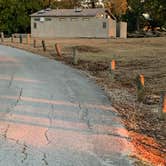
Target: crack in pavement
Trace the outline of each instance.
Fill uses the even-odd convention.
[[[92,131],[92,125],[89,118],[89,112],[88,108],[82,108],[81,104],[79,102],[79,107],[81,111],[81,120],[85,121],[88,127],[88,129],[91,129]]]
[[[11,137],[6,137],[6,139],[12,142],[13,142],[19,146],[23,146],[22,152],[20,152],[24,154],[26,151],[24,150],[28,150],[33,151],[34,149],[34,147],[31,147],[25,144],[26,143],[22,144],[21,141],[20,143],[18,139],[10,138]],[[44,154],[44,152],[38,149],[37,152],[41,154]],[[1,137],[4,137],[4,134],[0,134]]]
[[[48,119],[49,117],[50,128],[52,125],[52,121],[54,113],[54,106],[51,102],[51,108],[49,112]],[[51,96],[51,100],[53,100],[53,96]]]
[[[47,161],[47,157],[45,153],[44,152],[42,161],[44,162],[45,166],[48,166],[49,165]]]
[[[23,92],[23,88],[21,88],[16,102],[14,106],[16,107],[21,99]]]
[[[18,104],[21,100],[22,95],[23,91],[23,88],[21,88],[19,92],[19,94],[15,103],[8,108],[7,108],[6,112],[8,115],[9,113],[11,117],[13,115],[11,114],[10,114]]]
[[[7,135],[10,125],[8,124],[4,132],[3,136],[5,140],[7,139]]]
[[[79,104],[79,108],[81,111],[82,108],[80,102]]]
[[[24,142],[23,148],[21,153],[24,155],[23,159],[21,161],[23,164],[24,162],[28,157],[28,153],[26,152],[27,150],[27,146]]]
[[[69,99],[71,103],[76,103],[74,102],[78,100],[76,100],[76,95],[71,85],[72,85],[72,81],[68,80],[67,82],[66,80],[66,86],[67,84],[66,88],[68,92],[67,94],[68,94]]]
[[[9,82],[8,88],[10,88],[13,82],[14,78],[14,73],[13,75],[12,73],[11,78]]]
[[[54,106],[55,105],[51,104],[51,108],[48,114],[49,121],[50,127],[48,128],[47,129],[44,134],[45,137],[47,141],[47,145],[51,143],[51,141],[48,136],[49,128],[52,127],[52,121],[54,113]],[[51,99],[53,99],[53,96],[51,96]]]
[[[47,145],[51,143],[51,141],[48,136],[48,133],[49,129],[47,129],[44,134],[47,141]]]

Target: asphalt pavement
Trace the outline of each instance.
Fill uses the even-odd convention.
[[[132,165],[132,159],[129,158],[132,153],[132,147],[127,132],[121,122],[120,118],[112,107],[110,102],[103,91],[91,80],[87,76],[76,70],[59,62],[37,55],[13,48],[4,46],[0,46],[0,166],[127,166]]]

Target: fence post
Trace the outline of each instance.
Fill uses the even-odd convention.
[[[166,119],[166,92],[161,92],[160,102],[159,113],[159,118],[164,119]]]
[[[76,47],[73,47],[73,64],[76,65],[78,64],[77,49]]]
[[[61,50],[58,44],[56,42],[55,46],[56,52],[59,57],[62,57]]]
[[[145,83],[144,76],[141,74],[142,75],[138,75],[136,79],[137,91],[137,100],[139,101],[143,101],[144,100],[145,92]]]
[[[36,48],[36,39],[34,39],[33,42],[33,47]]]
[[[110,80],[114,80],[115,76],[115,72],[116,64],[115,60],[113,59],[110,64],[109,69],[109,76]]]
[[[4,42],[4,34],[5,33],[1,32],[1,42]]]
[[[46,41],[42,40],[42,45],[44,53],[46,51],[46,47],[45,42]]]
[[[19,35],[20,43],[21,45],[23,41],[23,38],[22,34]]]
[[[30,42],[30,34],[27,34],[27,43],[29,46]]]
[[[12,44],[14,41],[14,35],[12,33],[11,40]]]

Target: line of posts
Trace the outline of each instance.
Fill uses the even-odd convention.
[[[145,79],[143,74],[139,74],[141,75],[137,75],[136,80],[137,98],[137,100],[141,102],[144,101],[145,97]],[[162,119],[166,119],[166,92],[164,91],[165,92],[161,92],[160,102],[160,106],[158,111],[159,113],[159,117]],[[110,81],[115,81],[115,73],[117,66],[116,68],[116,63],[115,58],[110,62],[109,69],[109,73],[108,78],[109,76]],[[78,57],[78,52],[77,47],[72,47],[72,62],[74,65],[78,65],[79,60]],[[63,58],[60,46],[57,42],[55,45],[55,49],[57,56]],[[45,40],[42,40],[41,43],[44,52],[48,51],[46,45]],[[31,43],[31,38],[30,34],[27,34],[26,37],[26,42],[29,46]],[[19,36],[19,43],[22,44],[23,42],[23,36],[21,33]],[[36,48],[37,48],[37,40],[35,39],[33,39],[33,47]],[[1,32],[1,42],[4,42],[4,34],[5,33]],[[11,39],[12,44],[14,41],[14,34],[12,34]]]

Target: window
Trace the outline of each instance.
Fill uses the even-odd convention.
[[[62,17],[58,19],[60,20],[58,21],[64,21],[66,19]]]
[[[53,19],[49,18],[45,18],[45,21],[51,21]]]
[[[83,18],[83,21],[88,21],[89,19],[90,18],[87,17]]]
[[[37,29],[37,24],[38,23],[34,22],[34,29]]]
[[[45,18],[44,17],[40,17],[40,22],[44,22],[45,20]]]
[[[35,21],[40,21],[40,18],[34,18]]]
[[[75,17],[71,18],[71,21],[77,21],[78,18],[73,18]]]
[[[106,24],[107,26],[106,22],[103,22],[103,28],[106,29]]]

